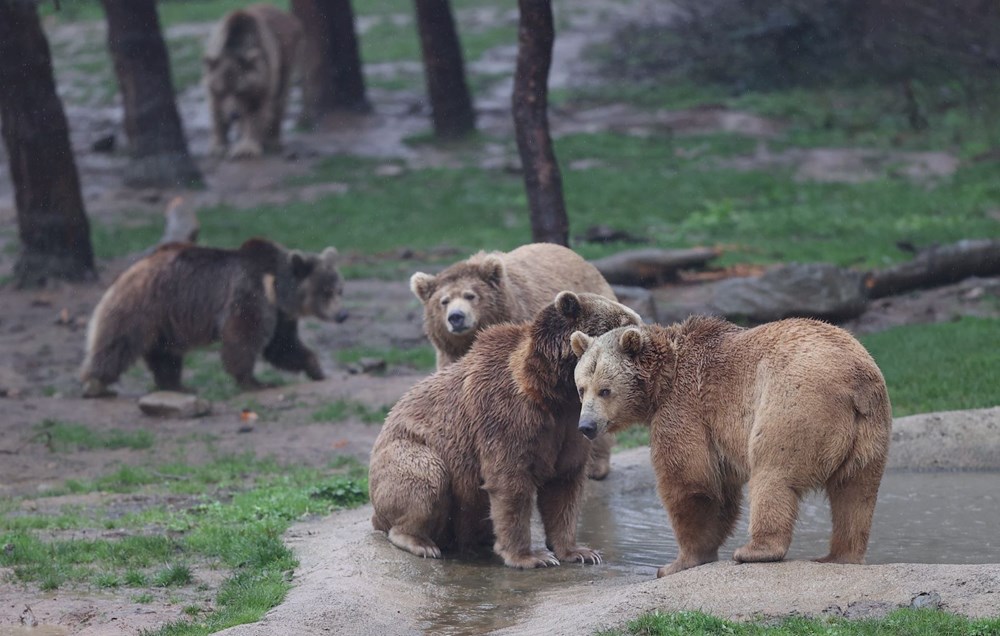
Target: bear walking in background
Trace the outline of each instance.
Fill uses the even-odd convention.
[[[280,134],[293,72],[297,63],[302,27],[297,18],[270,5],[258,4],[228,12],[220,21],[209,37],[203,59],[205,85],[208,90],[213,124],[213,153],[227,154],[230,159],[257,157],[264,153],[280,149]],[[234,124],[239,130],[238,141],[229,147],[229,130]]]
[[[411,289],[424,306],[424,329],[436,351],[438,369],[442,369],[467,353],[481,330],[489,326],[505,322],[521,322],[530,320],[562,290],[593,293],[618,301],[611,287],[596,268],[570,249],[550,242],[524,245],[510,252],[479,252],[468,259],[451,265],[436,276],[417,271],[411,278]],[[590,476],[602,480],[608,473],[613,436],[604,435],[595,441]]]
[[[320,256],[289,250],[264,239],[249,239],[237,250],[208,248],[182,243],[167,244],[124,271],[102,297],[94,311],[87,329],[86,354],[81,374],[86,398],[109,395],[108,387],[141,356],[145,360],[160,390],[183,390],[181,376],[183,356],[188,350],[222,340],[221,358],[225,369],[243,389],[255,389],[264,386],[253,375],[255,361],[260,354],[280,370],[303,371],[314,381],[325,377],[315,354],[298,338],[298,318],[311,315],[322,320],[336,320],[343,281],[336,267],[336,250],[328,247]]]
[[[739,563],[783,560],[790,545],[801,496],[809,490],[825,489],[830,502],[833,528],[829,553],[821,562],[863,563],[877,495],[887,456],[892,422],[890,403],[883,376],[866,349],[846,331],[813,319],[786,319],[747,330],[717,318],[695,317],[677,325],[616,329],[596,339],[585,333],[572,334],[572,348],[580,358],[574,375],[583,405],[579,427],[589,436],[639,423],[650,425],[651,460],[658,480],[658,491],[670,517],[680,549],[675,562],[658,570],[658,577],[717,560],[719,547],[731,534],[740,511],[743,484],[749,482],[750,540],[732,554]]]
[[[600,553],[576,544],[576,527],[590,445],[577,428],[580,404],[573,381],[574,356],[568,338],[575,330],[595,336],[618,326],[640,324],[639,316],[627,307],[598,295],[562,292],[529,323],[497,325],[483,331],[467,355],[414,386],[391,410],[371,453],[369,484],[374,529],[387,533],[391,543],[418,556],[440,558],[442,550],[494,543],[494,550],[509,567],[528,568],[556,565],[561,561],[600,562]],[[545,529],[547,550],[532,549],[530,523],[535,500]]]

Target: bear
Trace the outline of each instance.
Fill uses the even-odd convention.
[[[279,369],[304,373],[315,381],[325,377],[316,356],[298,337],[298,318],[311,315],[322,320],[341,320],[338,308],[344,283],[336,266],[337,250],[331,246],[318,255],[287,249],[271,241],[257,238],[248,240],[235,250],[203,247],[187,243],[168,243],[126,269],[106,291],[94,310],[87,329],[85,358],[81,370],[85,398],[113,395],[108,389],[141,355],[152,373],[158,390],[186,391],[181,382],[183,356],[186,351],[221,340],[221,358],[225,369],[245,391],[265,387],[253,376],[254,364],[259,354]]]
[[[806,491],[825,489],[831,508],[833,528],[829,551],[819,562],[863,563],[878,492],[887,457],[892,421],[889,397],[882,373],[865,348],[847,331],[823,322],[795,317],[746,329],[716,317],[698,316],[670,326],[650,325],[617,329],[596,338],[582,332],[572,334],[571,345],[579,360],[574,376],[582,404],[579,428],[589,437],[640,422],[650,427],[651,462],[656,475],[659,495],[669,515],[680,549],[675,561],[658,569],[658,577],[717,560],[719,547],[731,534],[740,512],[743,485],[749,481],[750,540],[732,554],[736,562],[782,561],[789,547],[801,497]]]
[[[593,564],[602,561],[598,551],[576,544],[576,527],[591,444],[577,428],[580,404],[573,380],[575,358],[568,339],[575,330],[595,336],[618,326],[640,324],[640,318],[634,311],[601,295],[563,291],[530,322],[499,324],[483,330],[466,356],[421,381],[402,397],[390,411],[371,451],[369,481],[373,528],[387,534],[392,545],[422,557],[440,558],[443,550],[466,550],[493,542],[493,549],[508,567],[527,569],[574,561]],[[545,530],[547,549],[532,549],[530,523],[535,501]]]
[[[265,152],[280,150],[281,127],[293,73],[297,65],[303,29],[297,18],[275,7],[264,4],[256,4],[229,12],[216,24],[207,42],[203,60],[203,82],[208,92],[213,126],[213,154],[234,159],[259,157]],[[229,132],[234,123],[239,128],[238,140],[230,147]]]
[[[414,273],[410,279],[411,290],[424,306],[424,329],[436,352],[437,369],[441,369],[457,360],[468,352],[479,331],[491,325],[506,322],[530,321],[560,291],[588,292],[602,295],[614,301],[618,300],[611,287],[596,268],[570,249],[560,245],[548,243],[535,243],[522,246],[510,252],[480,252],[447,268],[435,276],[421,272]],[[593,458],[589,474],[592,479],[604,479],[610,471],[610,456],[614,438],[610,435],[602,435],[593,446]]]

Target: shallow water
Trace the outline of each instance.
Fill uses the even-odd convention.
[[[580,542],[601,549],[606,563],[595,567],[570,564],[531,571],[518,571],[503,567],[498,558],[489,556],[420,560],[414,571],[433,600],[423,612],[421,628],[435,634],[478,634],[514,624],[518,616],[564,585],[585,583],[598,577],[620,580],[623,585],[655,577],[656,569],[676,557],[676,543],[665,511],[651,485],[622,493],[611,480],[592,484],[582,512],[578,535]],[[1000,563],[1000,473],[919,473],[895,472],[884,475],[867,555],[867,563],[917,562],[930,563]],[[829,506],[821,495],[811,495],[803,503],[788,559],[812,559],[826,554],[830,535]],[[747,538],[746,504],[735,534],[720,550],[720,558],[727,559]],[[542,544],[541,528],[535,527],[535,543]]]

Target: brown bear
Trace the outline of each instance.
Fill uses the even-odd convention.
[[[505,322],[521,322],[531,320],[560,290],[594,293],[618,301],[611,287],[596,268],[570,249],[551,243],[527,244],[510,252],[479,252],[468,259],[451,265],[436,276],[420,272],[414,273],[411,278],[411,289],[424,306],[424,329],[436,350],[438,370],[452,363],[468,352],[479,331],[489,326]],[[590,477],[602,480],[610,471],[610,457],[613,435],[602,435],[594,444]]]
[[[518,568],[542,567],[563,561],[600,562],[599,553],[576,543],[576,527],[591,443],[577,429],[580,405],[573,380],[575,358],[568,339],[574,331],[595,335],[623,325],[640,324],[639,316],[629,308],[596,294],[562,292],[529,323],[497,325],[482,331],[467,355],[415,385],[391,410],[371,453],[369,490],[374,509],[373,528],[386,533],[391,543],[418,556],[440,558],[442,550],[462,549],[495,541],[493,548],[507,566]],[[532,549],[530,523],[535,500],[545,529],[547,550]]]
[[[209,37],[203,59],[205,85],[209,94],[213,127],[213,154],[227,154],[230,159],[256,157],[279,149],[281,128],[293,72],[297,62],[299,45],[302,37],[302,26],[297,18],[270,5],[258,4],[228,12],[218,23]],[[233,146],[229,146],[229,130],[234,124],[239,128],[239,139]]]
[[[884,378],[871,356],[855,338],[840,328],[811,319],[789,319],[746,329],[717,318],[694,317],[675,325],[617,329],[595,339],[583,332],[572,334],[572,348],[580,358],[574,375],[582,403],[580,429],[590,437],[604,430],[619,430],[637,422],[650,426],[651,461],[657,477],[659,494],[669,514],[680,548],[675,562],[658,570],[658,577],[717,560],[719,547],[731,534],[740,511],[743,484],[749,481],[750,540],[732,554],[739,563],[783,560],[791,542],[801,496],[809,490],[824,489],[830,501],[833,529],[829,553],[821,562],[862,563],[890,440],[891,410]]]
[[[123,272],[105,293],[94,310],[87,331],[86,354],[81,373],[87,398],[111,394],[107,388],[141,356],[145,360],[160,390],[183,390],[181,379],[183,353],[221,339],[221,357],[225,369],[243,389],[255,389],[264,386],[253,376],[254,364],[259,354],[279,369],[304,372],[313,380],[325,377],[315,354],[298,339],[298,319],[306,315],[332,321],[340,318],[337,309],[342,292],[342,279],[336,267],[337,250],[328,247],[320,256],[288,250],[266,239],[251,239],[235,250],[208,248],[180,242],[164,245]]]

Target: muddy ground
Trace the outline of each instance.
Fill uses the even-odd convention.
[[[315,408],[338,398],[360,401],[375,409],[392,403],[424,374],[411,369],[390,367],[384,375],[352,374],[329,354],[343,347],[405,348],[423,344],[420,308],[404,281],[349,280],[344,293],[350,317],[342,324],[308,324],[303,338],[322,353],[329,379],[312,383],[289,377],[286,386],[215,403],[212,415],[197,419],[150,419],[139,413],[135,401],[149,389],[145,373],[126,375],[114,400],[82,400],[77,381],[86,319],[105,288],[132,258],[101,263],[100,281],[76,286],[55,284],[38,291],[16,291],[9,284],[0,289],[0,496],[26,497],[24,507],[43,512],[68,504],[142,507],[141,495],[67,495],[51,498],[37,497],[69,480],[100,477],[119,463],[147,463],[147,451],[105,450],[54,454],[36,428],[45,419],[79,422],[95,430],[155,430],[157,458],[169,459],[181,452],[194,464],[211,454],[248,451],[290,463],[323,466],[340,453],[365,461],[379,427],[354,420],[334,424],[313,422]],[[950,595],[947,609],[997,614],[1000,604],[994,596],[985,597],[992,605],[975,605],[982,594],[1000,591],[1000,574],[995,565],[956,571],[943,566],[887,566],[841,569],[796,563],[759,568],[764,578],[747,578],[725,563],[657,582],[646,577],[601,579],[554,588],[538,597],[535,607],[485,628],[506,627],[519,632],[577,633],[621,621],[651,607],[718,609],[724,615],[748,617],[758,606],[737,595],[728,608],[711,604],[720,589],[765,589],[810,580],[851,588],[845,581],[858,581],[858,599],[874,596],[905,605],[910,581],[937,581]],[[289,537],[303,561],[287,603],[276,609],[261,626],[233,630],[239,634],[346,633],[403,633],[434,628],[419,617],[429,593],[419,585],[428,564],[411,562],[369,532],[367,508],[296,526]],[[193,208],[226,203],[239,207],[315,198],[341,187],[338,183],[289,187],[287,177],[307,173],[319,158],[336,152],[372,156],[409,166],[452,165],[459,160],[447,150],[406,146],[403,138],[428,130],[428,107],[419,93],[373,91],[374,114],[330,122],[324,130],[306,134],[289,126],[286,155],[242,163],[221,163],[207,157],[208,119],[203,93],[193,88],[178,98],[193,152],[206,175],[207,189],[183,193]],[[916,178],[950,175],[958,162],[947,153],[890,154],[848,149],[796,151],[794,155],[768,152],[766,141],[781,130],[782,123],[714,107],[684,111],[643,111],[622,105],[557,112],[552,121],[555,134],[613,129],[638,135],[669,127],[675,134],[738,131],[763,141],[750,165],[797,165],[800,177],[862,181],[891,166]],[[186,602],[209,601],[221,573],[197,570],[196,577],[209,591],[188,593],[206,598],[161,598],[146,604],[133,603],[127,594],[73,590],[45,593],[0,579],[0,634],[13,633],[26,604],[53,633],[130,634],[179,618]],[[67,104],[88,214],[107,223],[126,222],[134,215],[158,216],[175,192],[126,189],[119,180],[125,157],[91,152],[94,139],[120,129],[119,109],[76,105],[68,96]],[[903,324],[949,319],[960,314],[997,315],[997,280],[973,281],[876,303],[851,327],[859,332]],[[592,1],[576,4],[557,40],[552,85],[561,89],[590,76],[582,49],[607,37],[622,12],[650,11],[640,3],[611,11]],[[510,135],[509,82],[501,82],[477,99],[480,127],[491,134]],[[494,73],[513,69],[515,46],[494,49],[471,64]],[[807,592],[785,605],[775,596],[760,611],[771,616],[822,608]],[[0,225],[15,227],[12,190],[6,166],[0,173]],[[100,26],[64,25],[50,32],[53,42],[103,37]],[[0,276],[9,276],[16,253],[16,233],[6,232],[0,239]],[[518,164],[504,149],[487,147],[476,161],[487,167],[504,168]],[[641,452],[618,458],[619,473],[604,488],[623,483],[629,464],[644,461]],[[260,417],[250,428],[241,420],[239,411],[251,400]],[[510,11],[495,10],[478,17],[483,20],[512,19]],[[172,27],[188,35],[207,32],[206,24]],[[191,442],[207,434],[213,447]],[[371,71],[391,75],[392,64]],[[903,589],[898,595],[882,594],[888,588]]]

